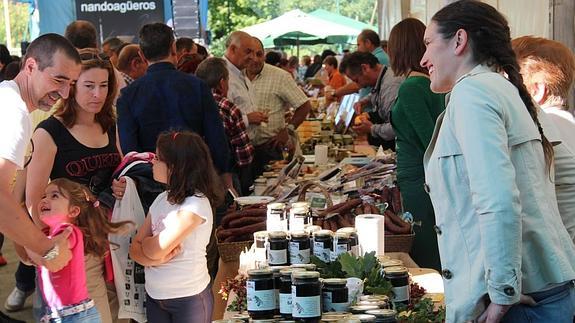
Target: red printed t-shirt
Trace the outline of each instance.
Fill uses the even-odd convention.
[[[81,303],[89,298],[86,283],[86,279],[84,259],[84,251],[83,234],[77,227],[71,224],[64,223],[50,229],[49,238],[55,236],[61,232],[68,226],[72,227],[73,231],[68,238],[72,254],[71,260],[64,268],[57,272],[51,272],[45,267],[39,267],[40,277],[40,281],[45,302],[52,309],[60,309],[66,306]]]

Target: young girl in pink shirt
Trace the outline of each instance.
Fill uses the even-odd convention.
[[[126,223],[110,223],[104,210],[99,207],[99,203],[85,186],[63,178],[52,180],[45,190],[45,194],[38,205],[39,219],[49,227],[48,237],[55,236],[68,228],[72,230],[68,238],[73,257],[65,268],[57,272],[50,272],[44,267],[38,267],[40,283],[47,314],[42,318],[41,322],[60,322],[64,323],[81,322],[94,323],[101,322],[100,316],[87,291],[84,258],[85,252],[103,256],[106,252],[109,243],[107,237],[108,233],[117,233]]]

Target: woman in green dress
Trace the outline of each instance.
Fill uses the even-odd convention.
[[[388,45],[389,50],[390,66],[397,76],[405,76],[406,80],[400,86],[396,102],[391,111],[391,123],[396,135],[397,171],[397,180],[401,193],[405,211],[412,214],[416,223],[421,224],[414,226],[415,240],[410,254],[418,266],[440,270],[440,262],[437,243],[435,227],[435,218],[430,198],[424,189],[425,181],[423,162],[423,155],[431,139],[437,117],[445,110],[445,95],[432,93],[430,87],[430,81],[427,69],[419,65],[425,51],[423,37],[426,26],[420,21],[413,18],[407,18],[395,25],[390,33]]]

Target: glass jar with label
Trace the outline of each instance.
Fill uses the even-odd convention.
[[[310,242],[310,251],[312,255],[313,253],[313,233],[318,231],[322,230],[322,227],[317,225],[308,225],[305,227],[305,231],[309,234]]]
[[[299,320],[305,322],[319,322],[321,317],[321,285],[319,281],[319,272],[298,271],[292,273],[292,316],[295,320]]]
[[[294,231],[290,233],[291,238],[289,242],[289,255],[291,264],[308,264],[310,261],[310,244],[309,235],[304,231]]]
[[[275,295],[273,273],[271,269],[253,269],[248,271],[248,279],[246,283],[247,303],[248,313],[252,319],[269,319],[273,318],[276,306],[275,301]]]
[[[289,266],[270,266],[269,268],[272,270],[273,274],[274,282],[274,286],[276,301],[276,307],[275,314],[279,316],[279,293],[281,282],[281,276],[280,272],[285,269],[289,269]]]
[[[333,239],[333,232],[329,230],[321,230],[313,233],[314,244],[313,242],[313,255],[317,257],[324,262],[331,262],[331,251]]]
[[[282,231],[275,231],[271,232],[268,232],[269,239],[268,243],[267,258],[268,264],[271,266],[277,266],[281,265],[283,266],[288,265],[288,243],[287,234]]]
[[[266,225],[267,231],[287,231],[287,220],[285,214],[285,203],[271,203],[267,205],[267,212]]]
[[[292,273],[299,271],[305,271],[305,268],[288,268],[280,271],[280,277],[279,300],[279,312],[282,317],[288,319],[292,319]]]
[[[396,323],[397,321],[397,313],[395,310],[391,309],[382,309],[378,310],[374,310],[366,311],[365,315],[366,314],[373,315],[376,317],[375,322],[378,323]]]
[[[330,278],[332,279],[324,279],[323,282],[322,294],[323,306],[323,312],[346,312],[349,308],[349,304],[350,306],[347,284],[347,279]]]
[[[409,279],[408,268],[401,266],[394,266],[385,268],[385,276],[390,282],[392,286],[392,302],[396,304],[403,304],[407,305],[409,302],[409,290],[410,292],[409,283]]]
[[[255,260],[256,268],[261,268],[267,266],[267,255],[268,231],[259,231],[254,233],[255,255]]]
[[[330,254],[331,260],[332,262],[337,260],[338,256],[342,254],[347,253],[350,251],[350,241],[349,234],[341,232],[334,234],[331,252]]]
[[[336,233],[340,232],[349,234],[350,244],[349,242],[351,254],[354,256],[361,256],[359,253],[359,248],[357,230],[355,227],[345,227],[337,230]]]
[[[309,204],[306,202],[296,202],[291,205],[289,221],[289,231],[299,231],[304,230],[306,225],[310,222],[309,209]]]

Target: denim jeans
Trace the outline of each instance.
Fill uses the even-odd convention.
[[[212,314],[213,304],[213,297],[211,289],[211,283],[201,293],[192,296],[179,298],[160,300],[155,300],[147,294],[146,305],[146,309],[148,322],[159,323],[181,322],[200,323],[210,323]]]
[[[572,323],[575,315],[575,288],[573,282],[556,287],[551,290],[529,294],[536,301],[537,305],[535,306],[520,304],[512,306],[503,318],[502,323],[515,323],[542,322],[565,323]]]
[[[50,322],[53,323],[100,323],[102,322],[98,311],[95,306],[82,312],[67,316],[61,318],[51,319]]]

